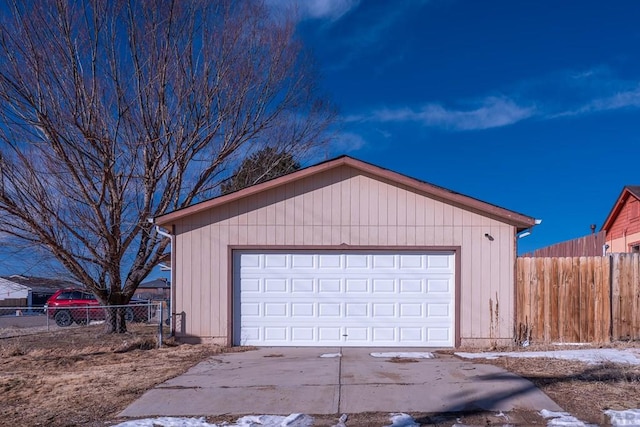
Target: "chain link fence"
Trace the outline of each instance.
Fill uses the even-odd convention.
[[[169,305],[165,302],[150,302],[137,302],[124,305],[114,305],[110,306],[96,305],[73,306],[67,307],[52,307],[42,306],[36,307],[14,306],[6,306],[0,307],[0,338],[10,337],[64,329],[104,323],[107,318],[107,310],[120,309],[124,310],[124,316],[127,324],[135,324],[158,328],[158,345],[161,345],[163,338],[163,326],[169,325]]]

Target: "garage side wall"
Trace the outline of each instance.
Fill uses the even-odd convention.
[[[176,279],[176,313],[184,313],[177,331],[184,339],[212,341],[226,344],[231,334],[230,328],[231,304],[229,292],[231,260],[229,248],[239,246],[263,246],[274,250],[279,246],[310,246],[316,248],[326,246],[403,248],[422,247],[460,247],[460,276],[461,290],[459,311],[461,344],[482,346],[510,342],[513,335],[515,249],[513,226],[434,198],[398,184],[367,175],[346,166],[309,177],[187,217],[175,224]]]

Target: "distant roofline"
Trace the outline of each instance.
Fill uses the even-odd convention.
[[[613,223],[619,214],[624,204],[630,195],[640,201],[640,186],[633,185],[635,186],[624,186],[622,190],[605,220],[601,228],[601,232],[603,230],[608,232]]]

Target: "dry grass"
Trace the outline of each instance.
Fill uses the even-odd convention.
[[[393,363],[398,363],[402,364],[405,363],[416,363],[420,361],[414,358],[400,357],[395,356],[387,360],[388,362]]]
[[[230,350],[208,345],[179,345],[170,341],[162,349],[156,349],[155,328],[131,324],[129,333],[122,336],[102,334],[102,325],[83,328],[66,329],[12,338],[0,338],[0,425],[59,426],[104,426],[106,421],[115,420],[118,413],[152,387],[184,372],[195,364],[211,355]],[[552,359],[525,359],[501,358],[494,360],[479,360],[475,362],[495,364],[530,379],[562,407],[587,422],[605,424],[602,411],[609,408],[614,409],[640,408],[640,368],[610,363],[596,365]],[[386,425],[389,419],[386,413],[353,414],[347,423],[348,427]],[[502,425],[505,421],[491,414],[476,414],[462,416],[466,425]],[[514,412],[509,414],[512,424],[529,425],[539,421],[535,414]],[[426,425],[451,425],[458,417],[436,420],[427,414],[412,414]],[[335,425],[338,418],[334,415],[316,417],[316,426]],[[636,343],[618,343],[611,346],[619,348],[634,347]],[[410,359],[391,359],[391,363],[412,363]],[[562,349],[557,346],[541,346],[534,350]],[[220,423],[225,417],[209,420]],[[266,357],[281,357],[278,352]],[[230,351],[244,351],[241,347]],[[234,422],[235,416],[227,419]]]
[[[202,345],[180,345],[169,343],[160,349],[156,349],[155,328],[144,326],[130,325],[130,332],[124,335],[103,335],[101,326],[70,329],[20,337],[0,339],[0,420],[2,425],[61,426],[84,425],[104,425],[105,420],[114,419],[117,413],[153,386],[182,373],[199,361],[222,350],[217,347]]]
[[[498,359],[490,360],[478,359],[473,362],[493,364],[520,375],[530,380],[567,411],[584,421],[601,425],[608,423],[608,419],[602,414],[605,409],[621,410],[625,409],[640,408],[640,366],[604,362],[595,366],[582,362],[542,358],[513,358],[503,357]],[[613,343],[606,348],[635,348],[639,343]],[[538,346],[530,350],[539,351],[568,349],[563,346]],[[594,345],[581,347],[570,346],[571,349],[584,348],[599,348],[603,346]]]

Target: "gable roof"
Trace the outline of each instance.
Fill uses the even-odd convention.
[[[609,231],[615,220],[619,214],[622,208],[629,197],[633,197],[638,200],[640,200],[640,186],[625,186],[616,201],[605,221],[602,226],[601,230]]]
[[[39,277],[16,275],[9,276],[3,276],[4,279],[27,287],[34,292],[49,293],[53,293],[58,290],[70,287],[76,287],[79,285],[74,282],[63,280],[45,278]]]
[[[0,278],[0,288],[7,289],[8,289],[14,292],[27,291],[30,289],[28,287],[14,282],[1,277]]]
[[[254,185],[232,193],[211,199],[156,217],[153,221],[158,225],[168,225],[175,221],[200,212],[261,192],[301,179],[343,166],[347,166],[368,174],[403,185],[436,198],[440,198],[449,203],[499,219],[522,230],[533,227],[536,222],[535,218],[500,207],[411,177],[347,156],[343,155],[262,183]]]
[[[139,284],[138,289],[157,289],[159,288],[170,289],[170,285],[169,281],[165,278],[160,278],[156,279]]]

